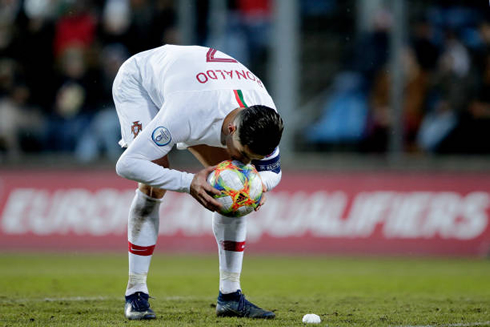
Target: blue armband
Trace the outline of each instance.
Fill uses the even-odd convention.
[[[271,171],[277,174],[281,171],[280,160],[280,154],[278,154],[278,155],[274,157],[269,159],[259,160],[252,160],[252,163],[255,167],[258,172],[263,171]]]

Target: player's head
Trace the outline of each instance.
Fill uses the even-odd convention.
[[[283,121],[279,114],[274,110],[268,107],[260,105],[256,105],[240,110],[234,120],[234,124],[236,128],[233,137],[246,152],[262,157],[272,153],[279,144],[284,127]]]

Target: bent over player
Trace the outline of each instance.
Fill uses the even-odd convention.
[[[188,192],[203,206],[213,212],[213,230],[219,249],[220,280],[216,312],[218,316],[232,316],[256,318],[274,318],[274,313],[260,308],[246,300],[241,291],[240,281],[246,232],[246,218],[231,218],[220,215],[216,211],[220,205],[212,196],[220,193],[205,180],[216,164],[226,159],[235,159],[247,164],[252,162],[261,175],[265,190],[269,191],[279,183],[281,176],[278,145],[283,131],[283,122],[276,110],[274,103],[261,81],[244,66],[229,56],[214,49],[204,47],[165,45],[133,56],[122,65],[114,81],[113,96],[120,122],[122,135],[121,146],[128,147],[116,164],[116,171],[121,177],[140,182],[130,208],[128,224],[129,279],[126,291],[125,316],[129,319],[155,319],[155,314],[148,303],[149,293],[146,281],[152,255],[159,233],[159,206],[166,191]],[[180,149],[187,149],[206,167],[196,174],[170,169],[167,153],[175,146]]]

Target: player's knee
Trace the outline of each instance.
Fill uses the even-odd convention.
[[[166,190],[152,187],[148,185],[144,184],[139,184],[139,190],[144,194],[150,197],[157,199],[162,199],[166,192]]]

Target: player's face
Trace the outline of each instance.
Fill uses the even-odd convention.
[[[265,156],[255,154],[251,152],[248,146],[244,146],[240,143],[238,139],[238,135],[235,128],[227,138],[227,149],[232,159],[240,161],[245,164],[249,164],[253,160],[259,160],[264,158]]]

